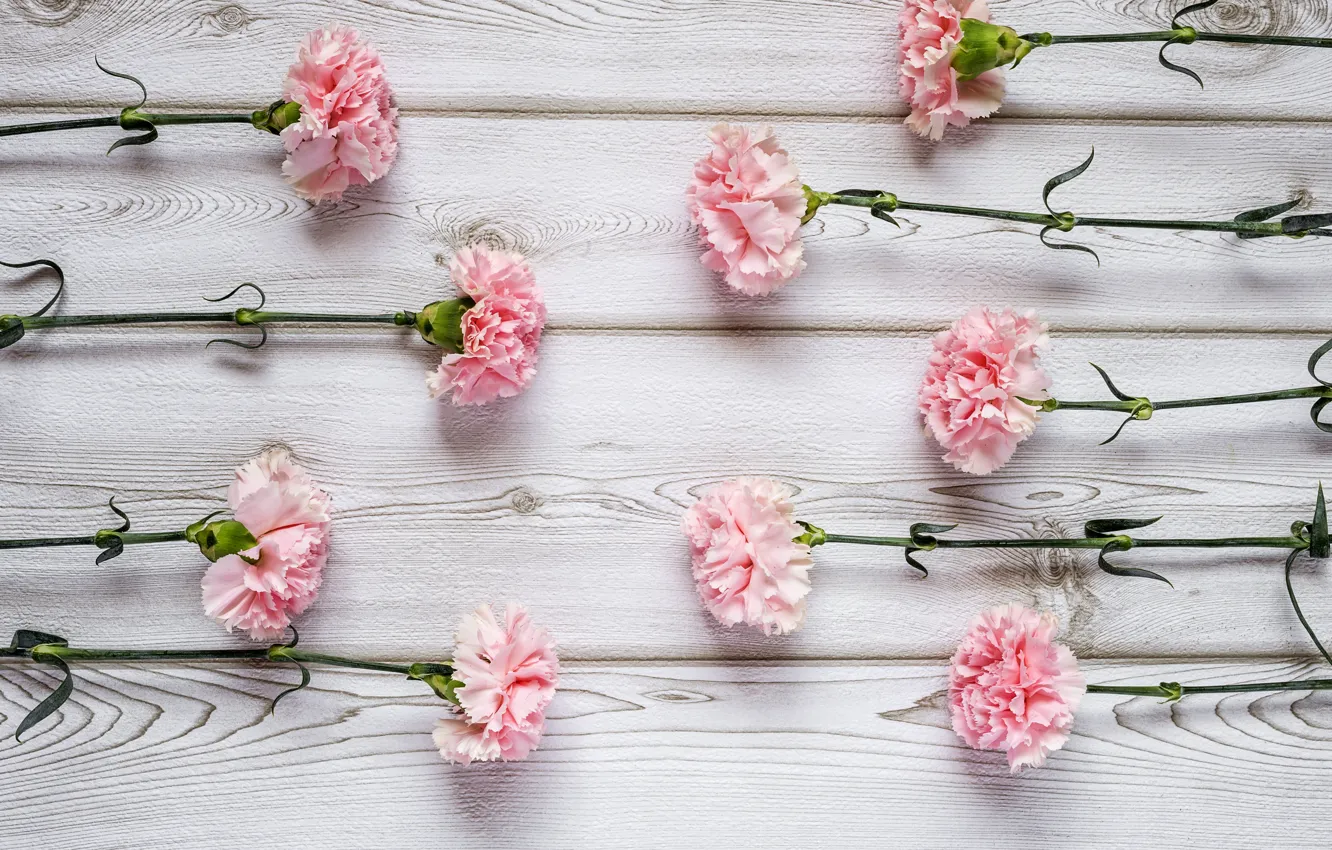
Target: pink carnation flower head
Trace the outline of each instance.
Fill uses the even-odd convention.
[[[239,467],[228,492],[228,503],[235,517],[259,541],[257,546],[242,553],[223,556],[210,566],[202,580],[202,599],[205,612],[228,629],[246,630],[255,641],[281,639],[293,616],[300,614],[315,600],[328,554],[327,538],[330,525],[330,496],[314,484],[306,471],[282,449],[273,449]]]
[[[479,244],[459,251],[450,264],[452,279],[456,287],[476,303],[462,317],[462,353],[446,354],[437,370],[428,375],[427,384],[432,399],[451,393],[455,405],[484,405],[496,399],[516,396],[529,386],[537,372],[538,350],[547,314],[542,293],[526,260],[519,254],[497,250]]]
[[[953,729],[971,748],[1004,751],[1013,774],[1025,766],[1040,767],[1052,751],[1060,749],[1069,737],[1074,715],[1087,688],[1072,651],[1055,641],[1058,630],[1056,618],[1014,604],[989,609],[975,619],[950,662],[949,695]]]
[[[690,544],[694,577],[704,606],[717,620],[728,627],[740,623],[762,628],[766,635],[791,633],[804,624],[805,598],[811,588],[808,572],[812,565],[809,546],[793,540],[805,531],[791,518],[793,509],[783,484],[769,479],[745,478],[722,483],[708,490],[686,513],[681,524]]]
[[[300,120],[282,129],[281,136],[289,155],[283,166],[283,174],[299,196],[311,201],[338,200],[349,186],[366,185],[388,174],[397,154],[398,114],[380,56],[375,49],[361,41],[355,28],[336,25],[310,32],[301,45],[297,62],[290,67],[284,88],[284,98],[300,105]]]
[[[999,312],[977,307],[934,338],[933,349],[919,395],[919,408],[931,433],[947,453],[943,458],[961,471],[985,476],[1010,460],[1018,444],[1034,432],[1038,419],[1038,409],[1020,399],[1043,400],[1051,382],[1038,363],[1040,350],[1047,344],[1046,327],[1031,314],[1019,314],[1009,308]]]
[[[715,125],[709,135],[713,149],[695,164],[693,178],[686,192],[691,221],[699,228],[700,243],[708,249],[701,259],[704,266],[725,276],[725,281],[736,290],[751,296],[768,295],[799,274],[805,266],[798,230],[808,205],[798,171],[785,150],[780,147],[770,128],[756,130],[724,124]]]
[[[899,57],[901,94],[912,111],[904,122],[922,137],[939,140],[948,126],[964,127],[973,119],[990,115],[1000,107],[1006,85],[1003,67],[992,68],[970,79],[961,79],[952,63],[963,34],[961,22],[964,17],[989,23],[990,15],[986,0],[905,0],[899,20]]]
[[[545,714],[558,686],[559,666],[554,643],[544,630],[532,624],[524,608],[510,602],[502,624],[489,605],[483,605],[462,621],[457,637],[453,678],[465,683],[456,693],[459,703],[455,717],[439,720],[433,738],[444,759],[468,765],[471,761],[521,760],[539,744],[545,724]]]

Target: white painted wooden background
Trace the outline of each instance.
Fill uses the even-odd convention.
[[[250,109],[273,100],[302,33],[331,19],[354,23],[382,49],[403,107],[401,162],[387,180],[335,207],[310,208],[282,185],[277,141],[241,127],[165,128],[159,143],[102,157],[114,130],[0,141],[0,259],[54,258],[69,272],[64,312],[193,307],[245,280],[262,281],[275,308],[413,309],[450,291],[443,267],[452,249],[480,237],[526,251],[547,291],[551,316],[541,375],[527,395],[478,412],[430,403],[421,380],[438,356],[408,333],[278,329],[262,353],[208,349],[204,329],[36,333],[0,355],[0,537],[84,532],[111,524],[104,504],[113,493],[143,529],[178,527],[220,504],[231,468],[271,443],[285,442],[334,495],[338,528],[322,598],[301,622],[305,643],[388,659],[447,654],[458,616],[482,600],[524,599],[559,639],[567,671],[542,748],[525,764],[449,767],[429,746],[439,703],[396,677],[322,671],[272,719],[263,711],[290,672],[214,665],[85,665],[74,701],[20,745],[12,730],[55,681],[44,668],[0,665],[0,848],[460,847],[1080,847],[1084,846],[1325,847],[1332,765],[1332,695],[1295,693],[1159,701],[1088,696],[1069,745],[1043,770],[1011,779],[998,754],[972,753],[946,728],[943,664],[969,616],[1010,599],[1057,611],[1092,682],[1224,682],[1323,674],[1283,595],[1279,554],[1131,552],[1120,559],[1167,573],[1177,589],[1103,575],[1089,555],[935,553],[922,580],[893,551],[819,549],[807,628],[781,640],[715,626],[696,603],[677,517],[703,486],[740,473],[775,475],[800,487],[798,515],[843,533],[901,533],[912,520],[954,521],[975,535],[1075,534],[1090,517],[1166,515],[1153,534],[1278,534],[1310,512],[1332,448],[1301,402],[1158,415],[1102,449],[1113,414],[1054,414],[1002,473],[980,480],[951,472],[923,436],[911,405],[931,334],[974,303],[1038,308],[1055,330],[1048,363],[1060,395],[1099,398],[1094,359],[1126,389],[1159,398],[1306,385],[1305,358],[1331,332],[1327,244],[1142,232],[1078,233],[1104,260],[1042,249],[1027,228],[912,214],[902,231],[833,209],[807,228],[808,273],[764,302],[734,297],[700,267],[681,196],[707,127],[721,117],[771,121],[816,188],[886,188],[908,198],[1038,209],[1041,183],[1097,149],[1097,165],[1056,197],[1076,212],[1221,217],[1303,193],[1313,211],[1332,205],[1327,55],[1292,49],[1196,45],[1176,57],[1207,77],[1207,91],[1159,67],[1151,45],[1050,49],[1012,73],[1005,116],[928,146],[902,128],[892,68],[897,0],[391,0],[387,2],[2,0],[0,13],[0,122],[98,113],[133,101],[130,86],[97,73],[92,58],[145,79],[155,107]],[[198,611],[199,558],[185,547],[141,547],[99,569],[83,550],[0,553],[0,626],[53,630],[84,646],[238,646]],[[1113,31],[1164,26],[1171,11],[1141,0],[994,0],[996,16],[1020,30]],[[1200,18],[1211,27],[1288,34],[1332,34],[1326,0],[1225,0]],[[1313,623],[1332,634],[1332,575],[1305,565],[1295,575]],[[0,312],[21,312],[46,300],[49,277],[5,274]]]

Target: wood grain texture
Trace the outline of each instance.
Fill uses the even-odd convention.
[[[427,735],[442,706],[395,676],[317,671],[313,685],[266,718],[267,700],[289,681],[283,671],[200,666],[82,667],[73,701],[19,745],[11,737],[18,718],[52,687],[52,676],[28,666],[0,665],[0,794],[0,833],[6,846],[43,850],[95,848],[234,848],[238,825],[262,820],[264,833],[293,846],[348,848],[368,846],[490,848],[745,846],[783,848],[878,846],[909,835],[912,847],[985,847],[1177,845],[1187,841],[1210,848],[1323,847],[1326,811],[1322,779],[1332,767],[1332,696],[1325,692],[1191,697],[1176,705],[1114,696],[1087,696],[1068,745],[1041,770],[1011,778],[1000,754],[968,751],[948,727],[942,667],[933,664],[729,667],[575,665],[565,673],[543,744],[527,763],[456,768],[441,763]],[[1286,679],[1315,673],[1300,662],[1200,664],[1125,663],[1089,665],[1088,679],[1097,683],[1173,680],[1214,683]]]
[[[763,300],[739,296],[703,268],[682,198],[693,161],[705,150],[707,121],[415,118],[404,121],[401,162],[387,179],[338,207],[311,208],[280,180],[280,144],[247,128],[168,128],[153,146],[100,155],[115,134],[93,131],[0,141],[0,259],[51,257],[64,264],[71,279],[64,312],[97,312],[124,307],[193,309],[247,279],[264,283],[275,305],[333,309],[415,309],[449,291],[445,266],[454,249],[480,238],[528,253],[548,296],[553,328],[936,329],[978,302],[1036,308],[1059,329],[1328,332],[1327,282],[1312,270],[1332,254],[1332,239],[1241,241],[1217,235],[1125,230],[1072,233],[1068,240],[1095,247],[1103,265],[1082,254],[1041,248],[1034,228],[923,213],[905,215],[901,231],[849,208],[826,210],[806,230],[807,272],[779,293]],[[822,189],[883,188],[912,199],[1039,210],[1041,187],[1049,177],[1080,162],[1094,146],[1099,158],[1087,174],[1056,192],[1051,202],[1084,214],[1227,219],[1242,211],[1303,195],[1311,212],[1332,209],[1332,165],[1323,157],[1293,157],[1288,151],[1321,148],[1327,125],[994,125],[984,137],[924,153],[882,124],[782,123],[780,137],[798,159],[807,182]],[[4,273],[0,313],[43,304],[49,281],[25,291],[16,272]]]
[[[137,74],[148,83],[155,104],[256,108],[279,96],[283,76],[305,31],[335,20],[356,25],[381,47],[402,105],[410,110],[685,112],[903,116],[896,80],[898,0],[394,0],[390,3],[319,0],[118,0],[4,0],[0,13],[7,48],[0,56],[0,103],[125,105],[133,89],[96,71],[93,54],[115,69]],[[1157,64],[1157,44],[1073,46],[1041,50],[1010,74],[1005,116],[1309,119],[1325,117],[1326,53],[1311,49],[1205,44],[1174,48],[1173,59],[1198,71],[1207,82],[1206,90]],[[1143,0],[1000,0],[992,5],[996,20],[1022,32],[1099,33],[1163,29],[1186,0],[1162,4]],[[1202,29],[1260,34],[1326,36],[1332,32],[1332,14],[1323,0],[1227,0],[1187,21]]]
[[[1303,401],[1160,414],[1150,423],[1134,423],[1114,446],[1096,447],[1120,422],[1115,414],[1062,412],[1050,415],[1002,474],[983,479],[953,473],[921,431],[912,403],[929,342],[924,337],[556,333],[547,338],[541,374],[523,397],[481,410],[460,411],[428,400],[422,382],[434,355],[408,336],[282,332],[258,355],[203,349],[204,333],[87,332],[27,339],[4,354],[0,535],[84,533],[113,524],[105,503],[113,493],[142,530],[182,527],[218,506],[232,467],[273,441],[284,441],[332,492],[338,512],[334,552],[320,601],[301,621],[306,638],[381,656],[408,654],[450,635],[460,613],[483,600],[525,599],[573,658],[891,658],[947,655],[960,625],[986,605],[1015,600],[1052,608],[1064,618],[1072,647],[1086,656],[1311,653],[1285,598],[1279,552],[1131,552],[1119,560],[1163,571],[1178,588],[1102,574],[1091,555],[934,553],[930,579],[920,579],[896,551],[842,545],[819,549],[807,629],[781,639],[717,627],[700,608],[690,578],[679,516],[704,486],[738,474],[769,474],[799,487],[799,516],[841,533],[902,533],[914,521],[956,522],[975,536],[1076,535],[1089,518],[1166,515],[1154,535],[1284,534],[1293,520],[1310,519],[1317,481],[1332,481],[1328,437],[1312,426]],[[91,549],[0,553],[5,594],[26,625],[98,642],[126,638],[126,621],[155,624],[131,638],[143,645],[212,645],[224,636],[197,608],[202,560],[182,544],[138,548],[104,567],[93,567]],[[1058,393],[1070,398],[1105,397],[1088,360],[1105,365],[1122,388],[1159,398],[1306,385],[1304,363],[1318,338],[1060,338],[1046,358]],[[1332,577],[1323,566],[1305,565],[1295,575],[1311,619],[1332,634]]]

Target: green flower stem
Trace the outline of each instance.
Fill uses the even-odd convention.
[[[1134,548],[1272,548],[1302,550],[1308,548],[1310,542],[1294,536],[1268,537],[1186,538],[1136,539],[1123,534],[1103,537],[957,540],[937,539],[931,548],[944,549],[1102,549],[1110,544],[1125,543]],[[901,548],[918,548],[911,538],[851,536],[828,533],[825,542],[871,545]]]
[[[1054,228],[1066,233],[1078,227],[1117,227],[1224,232],[1262,236],[1295,235],[1285,233],[1281,222],[1252,222],[1132,219],[1086,217],[1075,216],[1071,213],[1053,214],[913,202],[901,200],[891,193],[884,193],[877,196],[863,197],[833,194],[817,195],[822,203],[874,209],[922,211],[1019,222]]]
[[[0,127],[0,137],[22,135],[52,131],[106,127],[124,127],[126,122],[145,121],[157,126],[196,124],[229,124],[238,123],[254,125],[253,113],[239,114],[174,114],[142,113],[136,109],[112,116],[105,117],[13,125]]]
[[[377,662],[353,658],[306,651],[285,645],[276,645],[262,649],[197,650],[84,649],[57,644],[43,644],[27,650],[14,650],[6,654],[32,657],[36,660],[53,657],[66,661],[231,661],[244,660],[283,663],[297,662],[409,675],[413,672],[411,666]]]
[[[1163,410],[1250,403],[1294,399],[1319,398],[1332,398],[1332,387],[1316,386],[1277,391],[1159,402],[1151,402],[1151,408],[1156,411]],[[1094,401],[1083,402],[1048,399],[1041,406],[1044,413],[1062,409],[1073,410],[1096,410],[1132,413],[1142,405],[1142,399]]]
[[[0,550],[13,549],[84,545],[97,545],[98,534],[78,537],[64,537],[0,540]],[[144,544],[186,541],[186,531],[175,531],[146,533],[110,532],[124,545]]]
[[[408,311],[383,314],[331,314],[265,311],[243,308],[235,311],[215,312],[141,313],[26,317],[21,318],[25,330],[31,330],[110,325],[167,324],[201,323],[251,325],[275,323],[314,324],[386,324],[400,326],[411,326],[415,320],[415,313]]]
[[[1031,42],[1036,46],[1048,46],[1064,44],[1147,42],[1163,42],[1179,39],[1183,44],[1195,41],[1327,48],[1332,46],[1332,38],[1253,35],[1205,32],[1189,27],[1182,27],[1178,29],[1146,32],[1059,36],[1048,33],[1034,33],[1021,36],[1023,40]]]
[[[1173,701],[1183,696],[1201,694],[1218,694],[1302,690],[1332,690],[1332,679],[1312,679],[1293,681],[1202,686],[1186,686],[1170,683],[1151,686],[1087,685],[1087,693],[1153,697],[1157,697]]]

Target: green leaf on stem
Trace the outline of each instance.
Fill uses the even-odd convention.
[[[1298,602],[1291,580],[1291,571],[1294,561],[1301,550],[1292,550],[1287,559],[1285,566],[1285,582],[1290,601],[1300,623],[1322,656],[1328,663],[1332,665],[1332,656],[1319,639],[1306,618]]]
[[[1319,377],[1316,372],[1317,367],[1322,358],[1332,350],[1332,340],[1329,340],[1313,352],[1308,362],[1308,372],[1315,381],[1326,387],[1332,387],[1332,383],[1327,382]]]
[[[68,640],[62,637],[33,630],[17,630],[12,638],[10,648],[10,654],[19,654],[40,645],[49,644],[63,646],[68,646]]]
[[[921,572],[923,576],[928,577],[928,569],[913,557],[914,553],[922,551],[927,551],[914,547],[907,547],[904,551],[904,557],[909,566]]]
[[[888,213],[894,208],[886,204],[875,204],[870,209],[870,214],[874,217],[892,224],[900,229],[901,225],[893,216]]]
[[[94,537],[94,545],[103,550],[94,561],[97,566],[120,556],[124,550],[124,542],[121,535],[131,529],[130,517],[123,511],[114,505],[114,495],[108,502],[111,511],[121,518],[123,522],[121,526],[115,529],[104,529],[97,532]]]
[[[1309,552],[1312,557],[1322,559],[1332,555],[1332,539],[1329,535],[1327,512],[1322,484],[1320,482],[1317,497],[1313,523],[1309,526],[1310,536]]]
[[[1296,236],[1303,235],[1332,224],[1332,213],[1323,213],[1285,217],[1281,222],[1282,230],[1284,234]]]
[[[64,677],[54,692],[37,705],[21,722],[15,734],[15,740],[21,742],[21,735],[29,730],[63,706],[73,693],[74,687],[73,676],[66,662],[58,656],[42,653],[39,647],[35,647],[30,657],[35,661],[57,667],[63,672]]]
[[[65,276],[61,267],[52,260],[44,259],[38,259],[22,263],[11,263],[0,261],[0,265],[8,268],[19,269],[41,266],[49,268],[56,273],[58,280],[58,286],[56,292],[46,304],[28,318],[37,318],[46,314],[56,303],[62,295],[65,287]]]
[[[1136,577],[1157,580],[1165,583],[1173,588],[1173,584],[1166,578],[1149,570],[1138,568],[1123,568],[1111,564],[1106,557],[1107,553],[1127,551],[1131,549],[1133,544],[1130,538],[1120,537],[1109,542],[1101,549],[1098,555],[1098,565],[1105,572],[1120,577]]]
[[[299,691],[307,687],[311,681],[311,675],[309,669],[300,662],[293,659],[288,659],[300,669],[301,679],[300,683],[284,690],[275,696],[270,704],[268,711],[269,714],[275,714],[276,707],[280,700],[288,695]]]
[[[1244,224],[1253,224],[1262,222],[1285,213],[1302,203],[1302,197],[1290,201],[1270,206],[1247,211],[1236,215],[1233,220],[1237,223]],[[1236,233],[1237,237],[1241,239],[1252,239],[1267,238],[1274,234],[1254,233]]]
[[[1124,393],[1117,388],[1106,371],[1094,363],[1090,363],[1093,369],[1097,371],[1111,393],[1118,399],[1122,401],[1133,401],[1135,398]]]
[[[1054,225],[1050,225],[1043,228],[1039,234],[1039,238],[1041,242],[1045,247],[1056,250],[1072,250],[1089,254],[1094,258],[1098,266],[1100,266],[1099,255],[1092,249],[1072,243],[1051,242],[1048,238],[1050,232],[1063,229]]]
[[[1049,197],[1053,190],[1083,174],[1090,166],[1094,159],[1094,146],[1088,158],[1079,165],[1050,179],[1045,185],[1042,194],[1043,201],[1051,215],[1060,218],[1071,214],[1070,212],[1058,213],[1050,206]]]
[[[1190,69],[1174,64],[1165,58],[1165,52],[1168,47],[1175,44],[1192,44],[1196,39],[1196,31],[1191,27],[1180,25],[1179,19],[1184,16],[1193,12],[1205,10],[1216,4],[1220,0],[1201,0],[1178,11],[1172,18],[1171,28],[1180,34],[1163,44],[1159,52],[1159,60],[1162,66],[1170,70],[1187,75],[1196,81],[1201,88],[1205,88],[1201,77]]]
[[[1320,418],[1321,412],[1330,404],[1332,404],[1332,399],[1326,398],[1316,400],[1311,409],[1311,418],[1315,425],[1322,431],[1326,433],[1332,433],[1332,423],[1323,422]]]
[[[1158,685],[1164,693],[1163,699],[1167,703],[1176,702],[1183,698],[1183,687],[1177,682],[1162,682]]]
[[[936,550],[939,541],[933,535],[947,532],[957,528],[956,524],[935,524],[922,522],[911,524],[909,534],[912,544],[904,550],[905,559],[909,565],[928,577],[928,570],[912,556],[917,552]]]
[[[1122,531],[1148,527],[1160,521],[1162,516],[1148,519],[1110,518],[1088,521],[1083,528],[1085,536],[1094,538],[1107,537],[1113,536]]]

